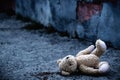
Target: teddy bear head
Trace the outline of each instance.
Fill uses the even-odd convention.
[[[77,67],[77,62],[74,56],[70,55],[67,55],[67,56],[61,59],[57,60],[57,63],[60,69],[60,71],[63,71],[71,73],[75,71],[76,71]]]

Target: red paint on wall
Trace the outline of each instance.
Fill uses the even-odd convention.
[[[88,2],[80,1],[78,0],[77,5],[76,12],[76,16],[79,21],[82,22],[89,20],[93,15],[101,14],[102,7],[102,3],[107,2],[111,2],[114,6],[117,2],[117,0],[101,0],[97,1],[97,0],[94,2]]]
[[[76,16],[77,14],[77,19],[81,22],[83,22],[90,19],[92,15],[100,14],[100,13],[102,9],[102,4],[96,4],[90,3],[78,2],[77,5],[77,12]]]

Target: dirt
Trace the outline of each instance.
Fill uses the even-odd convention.
[[[39,25],[30,21],[26,21],[17,19],[16,15],[9,16],[9,15],[2,13],[0,13],[0,80],[120,80],[120,50],[119,50],[112,48],[108,48],[104,55],[101,58],[102,62],[104,60],[109,62],[110,64],[110,70],[108,73],[108,74],[100,76],[95,76],[80,74],[75,73],[74,75],[68,76],[64,76],[60,74],[59,69],[56,63],[56,60],[65,56],[69,54],[74,55],[76,55],[76,53],[94,43],[83,40],[74,39],[70,38],[67,36],[61,36],[58,32],[54,31],[50,32],[50,30],[46,30],[42,25]]]

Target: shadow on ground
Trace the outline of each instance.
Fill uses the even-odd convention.
[[[77,73],[70,76],[62,76],[59,72],[58,66],[56,64],[56,60],[69,54],[74,55],[79,51],[87,47],[93,43],[85,41],[80,41],[77,39],[71,39],[66,36],[61,36],[56,32],[53,31],[51,34],[50,30],[46,31],[43,27],[36,25],[38,24],[33,25],[33,23],[29,22],[24,22],[20,20],[16,19],[16,16],[9,16],[5,14],[1,13],[0,14],[0,80],[120,80],[120,50],[117,50],[109,47],[105,54],[101,57],[101,60],[105,60],[109,62],[111,66],[109,73],[105,75],[99,76],[92,76],[88,75],[80,74]],[[33,28],[33,26],[38,26],[35,28]]]

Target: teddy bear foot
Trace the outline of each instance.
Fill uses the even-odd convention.
[[[103,61],[105,62],[100,62],[99,65],[99,72],[101,73],[105,73],[109,71],[109,67],[110,67],[108,63],[109,62],[107,62]]]
[[[104,51],[105,51],[107,47],[106,46],[105,42],[100,39],[99,38],[96,42],[96,47],[101,50]]]
[[[71,75],[70,74],[70,73],[65,71],[61,71],[61,74],[65,76]]]

